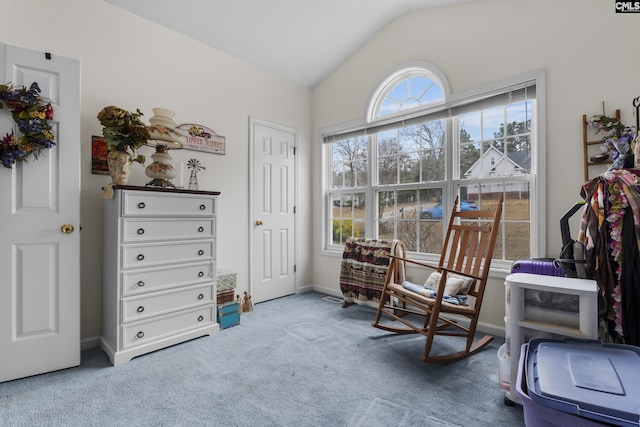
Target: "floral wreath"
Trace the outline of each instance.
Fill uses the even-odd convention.
[[[24,86],[17,88],[11,85],[0,85],[0,109],[7,107],[11,112],[13,119],[22,135],[21,137],[16,136],[13,131],[7,133],[0,141],[0,159],[4,167],[11,168],[16,163],[27,162],[32,155],[36,160],[43,149],[50,149],[55,145],[54,136],[51,131],[52,127],[48,120],[53,120],[53,108],[49,102],[45,102],[39,95],[41,91],[38,85],[35,81],[28,89]]]

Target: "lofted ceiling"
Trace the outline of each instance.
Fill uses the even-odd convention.
[[[311,89],[326,77],[377,33],[392,21],[405,14],[421,9],[452,5],[476,0],[179,0],[104,0],[107,2],[164,26],[238,58],[269,70],[287,79]]]

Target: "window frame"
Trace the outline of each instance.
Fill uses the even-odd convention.
[[[325,141],[350,133],[364,132],[402,120],[407,120],[434,112],[450,110],[455,107],[473,103],[526,86],[536,86],[536,97],[533,103],[532,114],[534,125],[531,130],[535,143],[531,150],[531,176],[526,179],[530,186],[530,249],[531,257],[544,257],[546,248],[545,158],[546,146],[546,101],[545,97],[546,83],[546,74],[544,69],[540,69],[464,91],[456,94],[448,94],[448,84],[442,73],[433,73],[443,85],[442,89],[445,94],[445,101],[439,105],[403,111],[399,114],[387,114],[380,120],[364,120],[320,129],[320,141],[323,145],[322,152],[323,170],[322,183],[323,206],[322,213],[322,253],[329,255],[341,254],[344,246],[332,244],[331,227],[328,227],[331,205],[328,194],[337,192],[330,188],[329,180],[332,170],[327,158],[328,149],[324,145]],[[454,151],[457,146],[453,139],[459,136],[451,134],[454,126],[452,120],[446,120],[447,132],[451,135],[445,144],[447,173],[443,182],[395,184],[384,187],[389,190],[400,189],[407,186],[413,188],[442,187],[444,194],[452,195],[462,186],[469,182],[452,172],[459,153]],[[374,218],[374,202],[380,185],[373,186],[372,181],[364,188],[343,190],[347,192],[364,192],[367,202],[365,208],[365,231],[367,236],[374,236],[376,228],[376,218]],[[415,72],[416,66],[403,68],[390,76],[379,86],[371,99],[367,113],[368,119],[374,113],[376,103],[383,99],[391,83],[403,80],[404,71]],[[512,260],[493,260],[492,269],[507,274]],[[372,176],[377,173],[377,154],[374,148],[368,155],[368,164]],[[434,254],[412,252],[412,256],[429,261],[438,259]],[[450,210],[451,206],[446,205],[442,208]],[[447,196],[447,205],[452,202]]]

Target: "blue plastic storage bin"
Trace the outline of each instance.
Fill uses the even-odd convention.
[[[547,425],[570,426],[599,426],[603,425],[630,426],[640,426],[640,348],[632,346],[615,344],[604,344],[596,340],[583,341],[570,339],[560,340],[535,339],[522,346],[516,392],[523,402],[526,426],[533,427]],[[549,423],[548,418],[556,418],[555,423]]]

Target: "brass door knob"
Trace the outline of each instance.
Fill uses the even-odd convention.
[[[257,220],[256,223],[256,225],[260,226],[263,225],[263,221],[261,220]]]
[[[73,232],[74,230],[74,229],[73,225],[69,224],[65,224],[61,227],[61,231],[65,234],[69,234]]]

